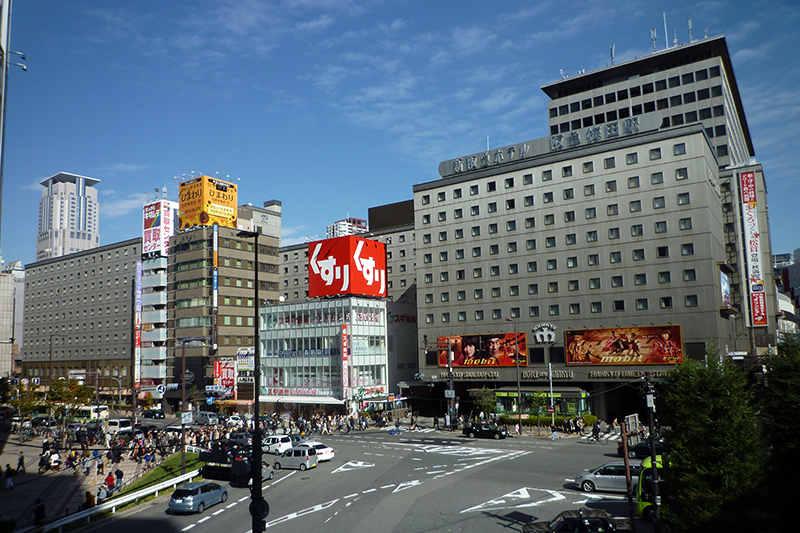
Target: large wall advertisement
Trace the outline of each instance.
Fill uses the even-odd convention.
[[[197,226],[208,226],[215,223],[225,227],[236,228],[237,212],[237,188],[235,184],[206,176],[196,178],[182,182],[179,186],[179,230],[186,229]]]
[[[330,296],[357,295],[383,297],[387,296],[386,277],[386,248],[384,243],[352,236],[347,236],[312,242],[308,244],[309,265],[309,297],[313,298]]]
[[[748,281],[747,285],[750,296],[751,310],[751,319],[754,326],[768,326],[764,277],[761,265],[761,254],[759,220],[757,204],[755,180],[755,172],[740,172],[740,180],[742,203],[742,216],[744,227],[745,252],[747,265]]]
[[[681,329],[679,325],[628,327],[614,328],[574,330],[565,331],[566,359],[567,365],[631,365],[654,364],[679,364],[683,362],[683,353]]]
[[[149,259],[156,257],[168,257],[169,239],[173,234],[175,229],[173,217],[175,211],[178,207],[177,203],[165,200],[161,200],[144,205],[143,212],[143,227],[142,258]]]
[[[519,366],[527,366],[527,341],[525,333],[517,333],[516,342],[514,333],[493,334],[458,336],[438,336],[439,367],[447,367],[448,359],[448,340],[449,348],[453,353],[453,367],[483,367],[516,366],[515,353],[519,352]]]

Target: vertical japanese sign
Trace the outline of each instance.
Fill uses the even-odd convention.
[[[217,224],[213,224],[212,245],[212,261],[213,265],[212,276],[212,344],[217,346],[218,307],[218,239],[219,235],[218,231],[219,227]]]
[[[342,376],[343,398],[348,398],[349,380],[348,348],[348,328],[347,324],[343,324],[342,327]]]
[[[765,288],[761,260],[760,234],[755,181],[755,172],[740,172],[740,183],[742,202],[742,216],[744,227],[745,252],[746,258],[748,281],[747,285],[750,295],[752,326],[764,326],[768,325],[767,318]]]
[[[159,201],[145,205],[143,209],[143,233],[142,256],[146,259],[151,259],[155,257],[168,257],[169,239],[174,231],[174,223],[173,216],[178,204],[165,200],[159,200]]]
[[[134,335],[134,367],[133,371],[134,379],[134,388],[139,390],[141,378],[141,354],[142,312],[143,271],[143,265],[142,261],[136,261],[135,302]]]

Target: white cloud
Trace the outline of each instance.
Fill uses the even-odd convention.
[[[100,207],[101,215],[111,218],[124,216],[135,210],[141,210],[143,206],[150,198],[144,193],[133,193],[124,198],[107,200],[100,203]]]
[[[101,175],[114,175],[124,173],[129,173],[144,171],[147,167],[143,165],[137,165],[121,163],[95,168],[95,173]]]

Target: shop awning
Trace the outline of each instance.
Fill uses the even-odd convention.
[[[345,401],[333,397],[323,396],[285,396],[271,395],[265,396],[263,395],[259,398],[261,403],[290,403],[313,404],[343,405]]]

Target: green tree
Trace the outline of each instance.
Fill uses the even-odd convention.
[[[496,398],[495,391],[484,386],[479,393],[474,402],[475,405],[478,412],[491,413],[496,410]]]
[[[35,410],[35,409],[39,403],[39,398],[36,392],[32,391],[29,385],[18,384],[12,391],[12,399],[10,403],[14,408],[17,414],[23,419]]]
[[[51,382],[49,389],[48,396],[51,403],[52,413],[53,417],[57,420],[65,420],[70,418],[70,413],[74,411],[76,406],[84,405],[93,403],[94,393],[94,388],[90,386],[82,384],[78,380],[64,379],[58,379]]]
[[[663,387],[657,415],[662,425],[668,428],[665,435],[670,450],[668,480],[672,499],[668,499],[663,511],[671,531],[714,531],[731,524],[727,520],[733,517],[730,504],[737,501],[760,481],[763,468],[763,442],[753,402],[754,398],[745,373],[728,362],[720,362],[717,350],[713,349],[707,353],[708,364],[690,361],[676,367]]]

